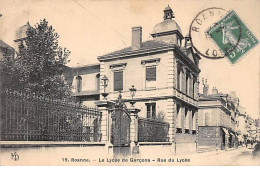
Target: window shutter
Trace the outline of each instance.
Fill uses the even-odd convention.
[[[196,130],[196,115],[194,111],[192,113],[192,129],[195,130]]]
[[[176,118],[177,122],[177,126],[175,127],[180,128],[181,128],[181,114],[180,107],[181,106],[177,105],[177,120]]]
[[[193,97],[193,80],[194,79],[190,78],[189,89],[189,96],[192,97]]]
[[[76,86],[77,92],[81,92],[82,88],[82,80],[81,76],[77,76],[76,78],[77,82],[77,88]]]
[[[151,109],[150,104],[146,104],[147,110],[147,118],[150,118],[151,116],[151,112],[150,111]]]
[[[189,95],[188,91],[189,85],[189,78],[188,74],[186,74],[185,85],[185,92],[188,96]]]
[[[197,79],[195,77],[193,80],[193,95],[192,95],[194,99],[196,95],[195,96],[196,88],[196,83]]]
[[[186,90],[185,86],[186,88],[186,78],[184,72],[182,72],[182,77],[181,75],[182,79],[182,91],[184,94]]]
[[[114,91],[118,91],[123,90],[123,71],[118,71],[114,72]]]
[[[154,102],[152,105],[151,103],[152,109],[152,118],[155,118],[156,116],[156,104]]]
[[[146,67],[146,80],[149,81],[156,81],[156,67]]]
[[[177,89],[180,90],[180,75],[181,73],[179,69],[177,71]]]

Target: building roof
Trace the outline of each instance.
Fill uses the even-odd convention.
[[[239,112],[239,115],[244,116],[246,116],[246,111],[244,107],[239,106],[238,108]]]
[[[100,63],[96,63],[92,64],[83,65],[75,66],[69,68],[75,69],[89,67],[99,67],[100,65]]]
[[[167,10],[172,10],[170,6],[169,5],[164,9]]]
[[[180,31],[178,32],[182,33],[180,28],[178,24],[177,25],[176,21],[167,19],[168,20],[165,20],[155,25],[151,34],[153,35],[151,36],[156,36],[156,34],[159,34],[167,32],[176,31]]]
[[[227,94],[219,93],[215,94],[209,94],[206,96],[205,97],[202,93],[201,95],[200,93],[199,100],[215,100],[225,97],[229,96]]]
[[[10,46],[0,39],[0,47],[10,49],[12,50],[14,48]]]
[[[21,39],[26,38],[27,34],[26,33],[29,27],[30,28],[31,27],[28,21],[26,24],[20,27],[16,30],[15,41]]]
[[[0,50],[1,48],[0,53],[0,61],[5,55],[8,56],[14,56],[15,52],[14,48],[10,46],[0,39]]]
[[[140,49],[138,50],[132,50],[132,47],[131,46],[123,49],[112,52],[102,56],[99,56],[98,59],[100,58],[107,57],[120,54],[124,54],[133,52],[142,51],[155,48],[162,47],[169,47],[169,44],[166,43],[162,41],[154,40],[151,40],[143,42]]]

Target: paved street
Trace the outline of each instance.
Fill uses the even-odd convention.
[[[200,164],[201,165],[203,160],[203,165],[230,165],[234,166],[241,165],[260,165],[260,159],[253,159],[252,157],[252,153],[253,149],[244,147],[240,147],[237,149],[231,149],[227,151],[222,150],[217,153],[216,152],[216,151],[198,154],[197,153],[196,157],[190,158],[194,160],[192,160],[192,165]]]

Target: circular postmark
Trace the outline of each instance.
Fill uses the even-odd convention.
[[[230,49],[225,51],[221,50],[217,44],[212,40],[210,35],[208,34],[208,30],[214,26],[215,26],[221,23],[217,23],[220,19],[227,15],[229,11],[225,10],[226,9],[215,7],[211,7],[213,8],[208,8],[204,10],[203,10],[197,14],[191,23],[189,31],[189,35],[191,38],[191,44],[194,50],[200,55],[206,58],[213,59],[219,59],[223,58],[233,51],[238,43],[240,38],[238,38],[236,43],[233,43],[231,48]],[[222,40],[223,34],[226,25],[219,25],[221,29],[219,31],[220,34],[218,38]]]

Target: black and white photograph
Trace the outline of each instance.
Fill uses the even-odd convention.
[[[260,33],[260,1],[254,0],[93,0],[0,0],[0,166],[7,166],[260,166],[260,49],[259,45]]]

